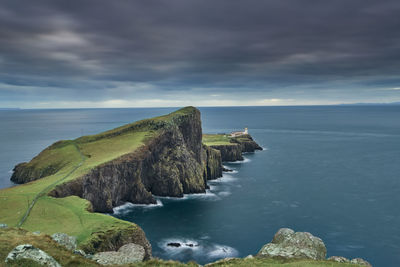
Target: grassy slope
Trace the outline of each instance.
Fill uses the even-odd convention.
[[[229,135],[219,134],[203,134],[203,142],[204,144],[209,146],[216,145],[238,145],[234,143],[231,143],[230,138],[227,136]]]
[[[141,146],[150,138],[158,133],[158,124],[168,124],[176,117],[193,112],[194,107],[186,107],[170,114],[129,124],[95,135],[81,137],[77,139],[57,142],[44,150],[27,164],[39,170],[46,170],[50,167],[59,171],[53,174],[26,184],[0,190],[0,223],[5,223],[11,226],[16,226],[23,216],[32,200],[42,191],[48,192],[56,185],[81,176],[89,171],[94,167],[134,151]],[[68,234],[77,236],[79,243],[86,241],[92,232],[109,227],[114,228],[132,226],[133,224],[103,214],[87,212],[86,208],[90,203],[85,200],[74,196],[58,199],[46,196],[40,197],[31,211],[29,216],[21,227],[33,231],[38,230],[48,234],[59,232],[64,232]],[[78,165],[82,162],[82,154],[84,158],[82,166]],[[67,175],[78,166],[80,168]]]

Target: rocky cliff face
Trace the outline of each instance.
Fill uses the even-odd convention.
[[[248,135],[243,135],[239,137],[231,138],[230,140],[231,144],[227,145],[212,145],[211,147],[221,152],[222,161],[232,161],[243,160],[242,152],[253,152],[256,150],[262,150],[262,148],[255,142],[251,136],[247,134]]]
[[[221,155],[222,161],[232,161],[243,160],[242,151],[242,149],[240,145],[238,144],[231,144],[227,145],[213,145],[210,147],[220,151]]]
[[[205,158],[205,178],[208,180],[213,180],[222,177],[223,168],[222,166],[222,162],[221,151],[205,145],[202,147],[204,147],[203,158]]]
[[[157,135],[136,151],[96,167],[84,176],[70,182],[57,186],[49,195],[56,197],[62,197],[74,195],[87,199],[92,203],[94,211],[105,212],[112,212],[112,208],[127,202],[146,204],[157,203],[152,195],[161,196],[181,197],[185,194],[196,193],[205,193],[208,179],[214,179],[222,176],[221,153],[211,148],[203,147],[200,112],[193,107],[191,111],[175,117],[169,122],[162,125]]]

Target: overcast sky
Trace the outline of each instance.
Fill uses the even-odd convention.
[[[328,104],[362,102],[400,102],[400,0],[336,0],[332,1],[312,0],[191,0],[144,1],[126,0],[34,0],[1,0],[0,5],[0,107],[44,108],[83,107],[121,107],[164,106],[273,105]]]

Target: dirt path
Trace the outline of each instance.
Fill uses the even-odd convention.
[[[21,227],[28,217],[32,209],[36,203],[39,198],[43,196],[53,187],[58,183],[66,179],[67,178],[79,168],[82,166],[86,159],[84,155],[82,153],[79,148],[75,143],[74,145],[75,147],[79,153],[81,157],[81,161],[68,173],[65,176],[51,184],[38,193],[30,204],[26,212],[17,225],[17,227]]]

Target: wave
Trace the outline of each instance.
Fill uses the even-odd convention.
[[[114,208],[113,209],[114,214],[123,214],[128,212],[135,208],[139,208],[137,207],[144,208],[151,208],[162,207],[163,205],[163,204],[160,199],[156,199],[157,203],[155,204],[135,204],[128,202],[122,205],[118,206]]]
[[[238,255],[238,251],[235,249],[231,247],[222,245],[214,245],[214,246],[213,250],[207,253],[207,256],[210,258],[222,258],[235,257]]]
[[[220,183],[227,183],[232,182],[237,180],[239,178],[236,178],[226,173],[224,173],[222,177],[219,178],[214,180],[210,180],[208,181],[209,185],[214,185]]]
[[[247,163],[251,161],[249,158],[245,157],[242,158],[244,159],[240,161],[226,162],[226,164],[238,164]]]
[[[13,170],[9,170],[8,173],[11,174],[13,173]]]
[[[164,239],[158,242],[158,246],[164,251],[164,254],[167,254],[169,258],[182,259],[188,256],[193,259],[201,259],[208,258],[209,260],[213,260],[221,258],[232,257],[236,257],[239,253],[235,248],[225,245],[210,243],[206,241],[210,238],[207,235],[207,238],[201,238],[197,240],[189,238],[170,238]],[[175,244],[174,246],[168,246],[168,244]],[[176,244],[180,244],[178,247]]]
[[[219,200],[220,198],[214,193],[210,190],[208,189],[207,188],[206,193],[202,193],[186,194],[185,193],[183,197],[172,197],[156,196],[157,199],[166,199],[170,200],[179,201],[191,199],[210,200]]]

